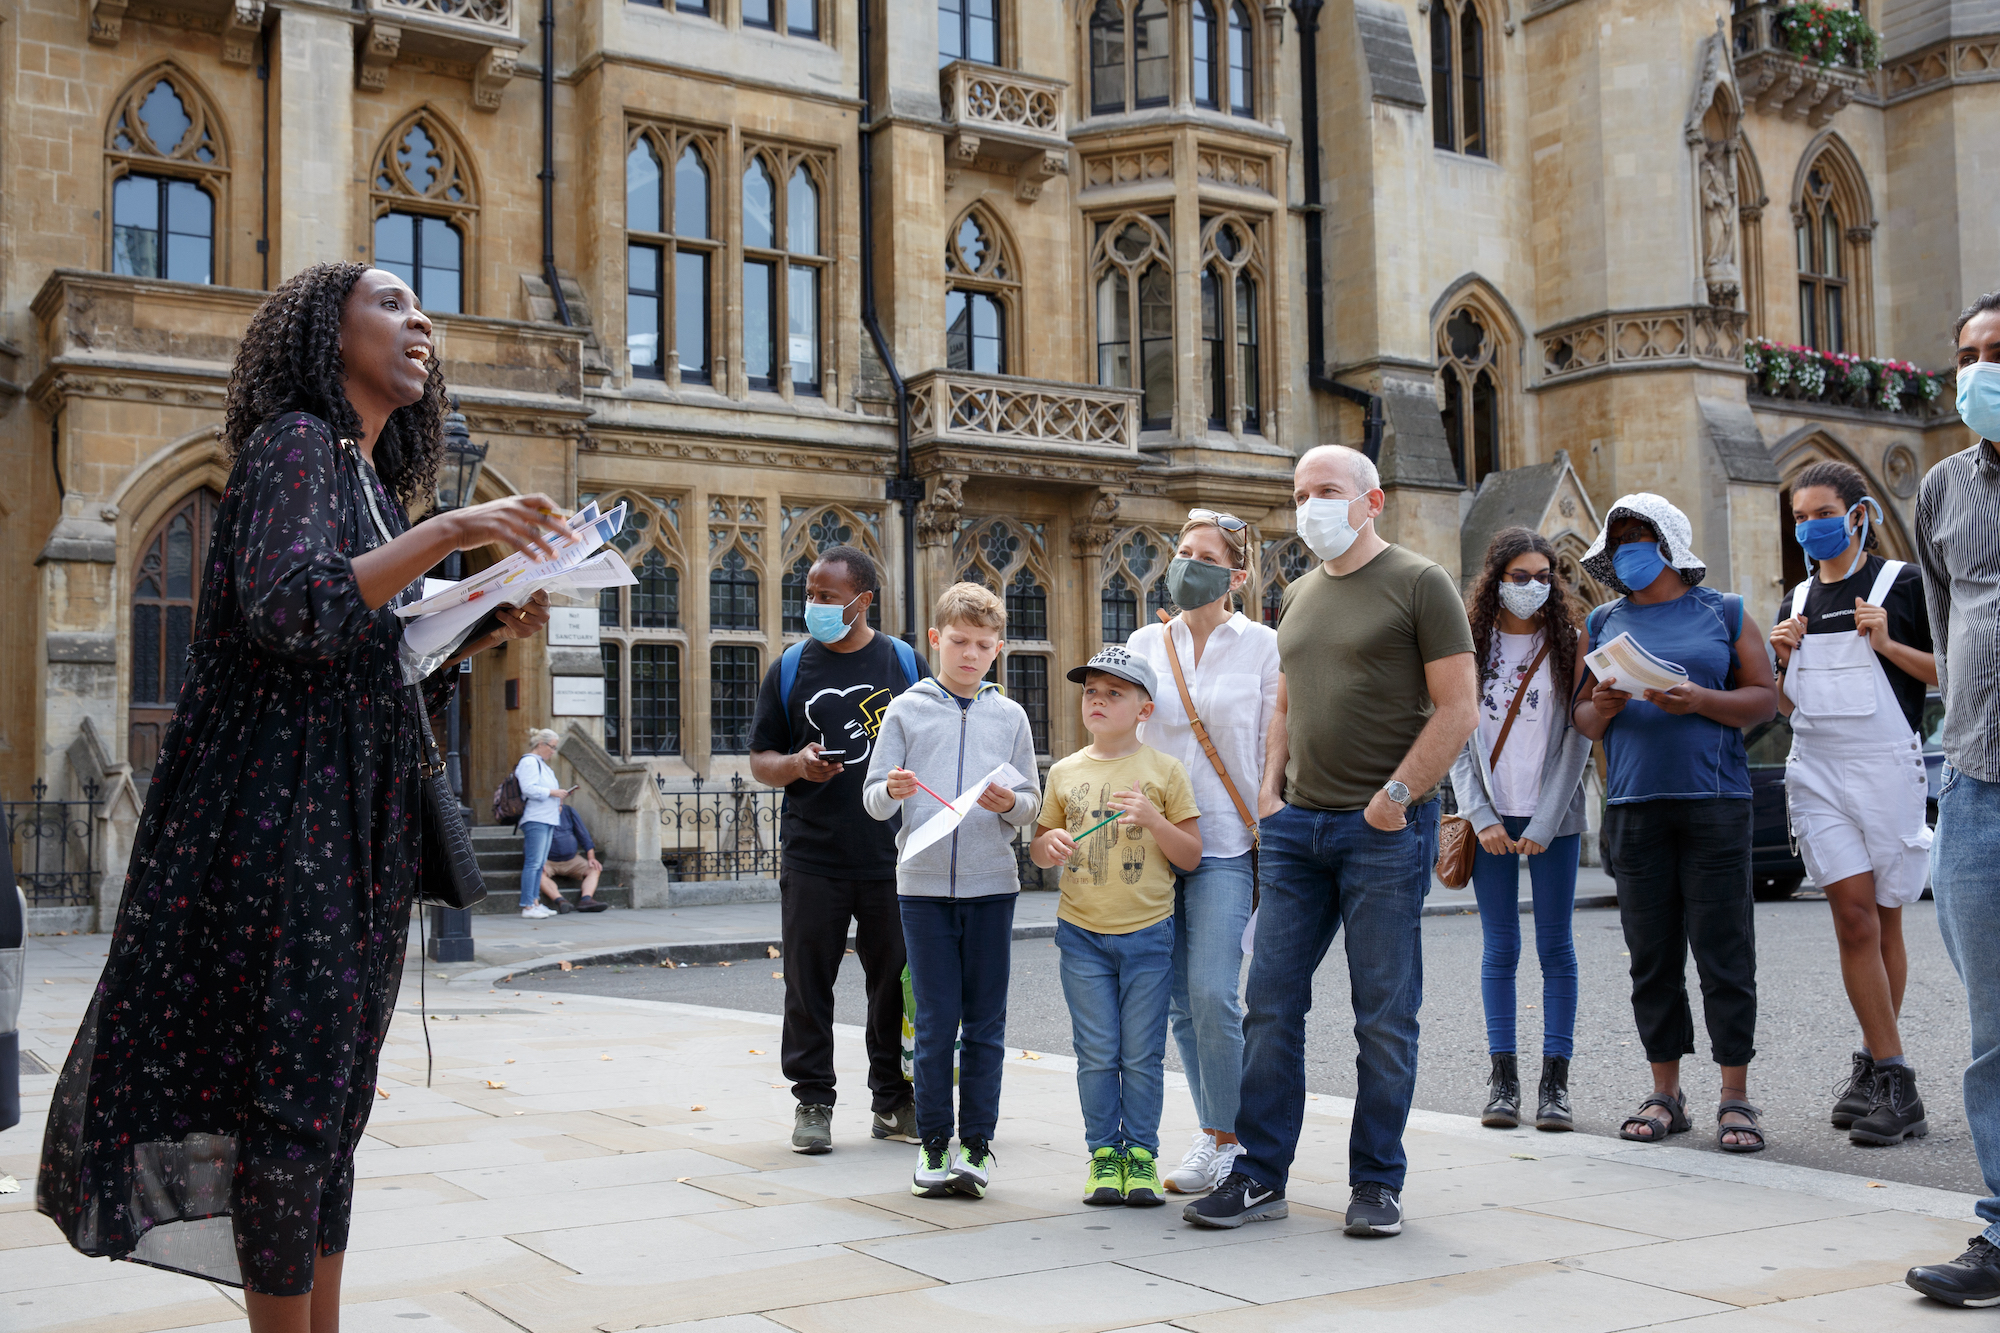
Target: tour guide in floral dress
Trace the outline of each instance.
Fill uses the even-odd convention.
[[[432,709],[444,701],[449,661],[413,658],[392,609],[446,553],[496,543],[548,553],[536,533],[554,503],[537,494],[454,510],[410,527],[404,511],[428,505],[441,448],[446,396],[427,321],[408,286],[391,274],[356,263],[316,265],[285,282],[250,320],[229,389],[223,440],[234,462],[208,554],[194,648],[135,841],[107,965],[53,1095],[36,1202],[83,1254],[132,1260],[243,1288],[251,1330],[335,1329],[357,1148],[374,1101],[378,1056],[394,1009],[420,858],[418,680]],[[449,660],[535,632],[548,618],[545,600],[514,610]]]

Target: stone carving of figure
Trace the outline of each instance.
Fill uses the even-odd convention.
[[[1731,146],[1727,141],[1710,141],[1702,154],[1700,177],[1705,276],[1712,305],[1733,305],[1739,292],[1739,273],[1735,255],[1735,229],[1738,210],[1737,193]]]

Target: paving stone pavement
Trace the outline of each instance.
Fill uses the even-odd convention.
[[[1979,1318],[1927,1303],[1899,1283],[1908,1265],[1955,1256],[1971,1231],[1971,1196],[1594,1136],[1485,1131],[1468,1118],[1419,1111],[1411,1118],[1405,1235],[1361,1242],[1340,1236],[1348,1102],[1328,1095],[1308,1101],[1289,1219],[1213,1233],[1182,1225],[1177,1210],[1090,1209],[1078,1200],[1084,1156],[1071,1060],[1009,1052],[994,1192],[985,1201],[914,1199],[907,1189],[914,1148],[869,1139],[865,1101],[847,1101],[835,1114],[836,1152],[812,1159],[789,1152],[790,1097],[778,1069],[775,1017],[694,1006],[458,984],[432,996],[433,1086],[425,1088],[425,1054],[411,975],[385,1052],[381,1099],[360,1155],[343,1327],[350,1333],[605,1333],[671,1327],[692,1333],[984,1333],[1343,1330],[1526,1326],[1547,1333],[1669,1327],[1701,1333],[1929,1329]],[[22,1193],[0,1196],[0,1328],[12,1333],[239,1332],[246,1328],[235,1291],[180,1276],[76,1255],[32,1208],[33,1170],[53,1075],[24,1078],[24,1124],[0,1136],[0,1170],[21,1178]],[[22,1020],[24,1048],[50,1067],[61,1061],[105,954],[103,935],[36,941]],[[1170,1158],[1194,1129],[1182,1079],[1171,1074],[1164,1139]],[[841,1028],[838,1056],[844,1086],[861,1088],[866,1072],[858,1030]]]

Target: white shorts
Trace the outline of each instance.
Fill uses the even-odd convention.
[[[1877,904],[1897,908],[1920,899],[1926,882],[1932,833],[1926,824],[1927,775],[1920,751],[1901,747],[1818,755],[1806,737],[1798,736],[1786,765],[1786,795],[1790,827],[1813,883],[1822,886],[1863,873],[1873,873]]]

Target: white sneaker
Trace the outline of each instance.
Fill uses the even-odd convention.
[[[1196,1193],[1212,1189],[1225,1173],[1215,1171],[1218,1149],[1217,1140],[1206,1130],[1198,1130],[1193,1137],[1190,1148],[1178,1166],[1163,1179],[1167,1190],[1178,1193]]]
[[[521,910],[522,919],[536,920],[549,918],[557,915],[557,913],[538,902],[532,906]]]

